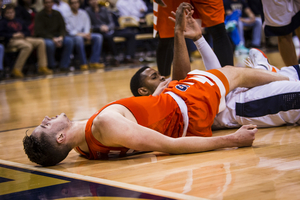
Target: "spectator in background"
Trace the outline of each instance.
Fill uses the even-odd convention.
[[[89,5],[90,5],[86,10],[90,16],[92,27],[93,32],[101,33],[102,34],[104,38],[104,42],[106,42],[108,47],[111,50],[113,57],[112,61],[111,59],[111,64],[115,66],[119,64],[117,47],[113,39],[116,36],[125,37],[126,39],[126,48],[125,57],[123,61],[124,63],[128,64],[137,62],[134,60],[134,58],[136,47],[135,33],[128,29],[116,30],[115,29],[115,25],[111,14],[107,9],[105,6],[102,6],[98,5],[97,0],[89,0]]]
[[[257,17],[262,18],[263,16],[263,9],[261,0],[248,0],[247,2],[249,7],[254,14],[256,18]]]
[[[258,48],[262,47],[261,46],[261,38],[262,26],[262,22],[260,18],[256,18],[254,14],[248,5],[245,0],[224,0],[224,6],[226,15],[230,15],[235,11],[237,11],[242,14],[237,23],[237,25],[239,32],[240,38],[242,42],[243,43],[239,45],[245,45],[244,31],[244,27],[249,27],[253,28],[252,35],[251,47]],[[239,46],[236,48],[244,48],[243,46]]]
[[[61,60],[60,61],[59,66],[62,71],[69,71],[70,57],[73,50],[73,41],[70,37],[66,36],[66,32],[65,23],[63,18],[61,14],[57,11],[52,9],[53,4],[53,0],[44,0],[44,9],[37,13],[35,20],[35,27],[34,32],[36,37],[41,37],[45,39],[46,47],[47,51],[48,63],[49,68],[56,68],[55,54],[56,48],[62,48]]]
[[[47,68],[47,60],[45,44],[44,40],[40,38],[35,38],[29,37],[30,33],[25,24],[20,20],[15,18],[15,8],[13,4],[7,4],[3,12],[4,18],[0,22],[0,35],[5,37],[5,43],[9,49],[10,48],[13,47],[18,49],[20,52],[18,56],[12,71],[12,75],[17,78],[23,78],[24,76],[22,72],[22,69],[27,59],[31,53],[33,49],[37,48],[38,66],[38,72],[42,74],[52,74],[52,71]]]
[[[69,3],[67,3],[62,0],[53,0],[54,2],[53,6],[52,7],[53,10],[59,11],[64,18],[65,20],[67,16],[71,14],[71,9],[69,5],[67,4]]]
[[[120,16],[129,16],[134,17],[136,21],[140,22],[144,22],[145,20],[144,18],[147,11],[147,7],[144,1],[142,0],[118,0],[116,4],[116,6]]]
[[[271,0],[262,0],[264,16],[265,19],[264,24],[264,32],[267,37],[272,36],[278,36],[278,48],[281,56],[286,66],[298,65],[298,59],[296,53],[292,35],[294,30],[300,40],[300,0],[283,0],[279,1]]]
[[[2,12],[3,0],[0,0],[0,21],[2,18]]]
[[[32,6],[32,4],[34,4],[36,0],[18,0],[18,5],[15,10],[16,12],[16,18],[23,20],[23,21],[27,27],[30,32],[30,35],[33,36],[34,34],[34,21],[36,13],[36,11]]]
[[[102,34],[96,33],[90,33],[91,24],[90,19],[88,15],[85,10],[79,9],[80,5],[79,0],[69,0],[70,7],[72,12],[66,19],[66,25],[67,31],[73,40],[75,49],[80,61],[80,70],[87,70],[88,68],[86,55],[85,50],[85,41],[90,41],[92,49],[91,53],[90,62],[89,64],[90,68],[96,68],[94,69],[104,68],[104,64],[99,62],[102,48],[103,38]]]
[[[241,13],[240,10],[236,10],[231,13],[225,16],[225,27],[235,47],[235,55],[237,56],[243,54],[247,54],[249,53],[249,49],[245,47],[244,42],[245,41],[240,38],[243,36],[241,36],[237,25],[240,20]]]

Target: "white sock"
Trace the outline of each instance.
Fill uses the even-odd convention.
[[[220,62],[219,61],[212,49],[206,41],[204,37],[202,36],[201,38],[194,42],[198,50],[202,56],[202,57],[206,70],[215,69],[221,68]]]

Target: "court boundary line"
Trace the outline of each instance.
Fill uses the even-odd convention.
[[[167,197],[176,199],[197,200],[209,200],[204,198],[187,195],[158,189],[150,188],[143,186],[136,185],[117,181],[110,180],[94,177],[77,174],[68,172],[65,172],[57,170],[45,168],[37,168],[33,166],[30,165],[13,162],[0,159],[0,163],[6,165],[25,169],[35,171],[66,177],[85,181],[93,182],[105,185],[122,188],[125,189],[139,192],[148,193],[154,195],[158,195],[163,197]]]

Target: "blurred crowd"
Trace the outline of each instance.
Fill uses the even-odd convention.
[[[31,73],[43,75],[68,72],[76,70],[102,69],[108,66],[118,66],[122,64],[140,64],[141,59],[136,57],[139,47],[153,56],[157,55],[158,68],[161,74],[166,66],[159,67],[160,60],[165,64],[168,56],[165,56],[167,46],[162,41],[170,41],[160,37],[159,32],[155,39],[151,35],[153,28],[153,0],[4,0],[0,0],[0,19],[0,80],[6,77],[21,78]],[[277,47],[277,43],[273,43],[265,37],[263,29],[264,13],[262,0],[223,0],[225,15],[225,28],[233,47],[234,56],[248,54],[250,48]],[[209,27],[202,30],[206,39],[213,49],[212,35],[216,30]],[[187,39],[187,45],[190,56],[200,56],[195,45]],[[297,55],[299,59],[299,38],[295,36],[293,40]],[[140,34],[148,34],[148,36],[140,40],[136,37]],[[172,62],[172,57],[170,59],[169,66]],[[167,71],[170,73],[170,65]],[[162,58],[158,59],[161,54]]]
[[[42,2],[36,2],[36,0],[17,0],[17,2],[8,1],[4,2],[0,1],[1,6],[0,35],[1,42],[0,47],[0,79],[5,77],[8,70],[11,77],[18,78],[23,78],[27,73],[30,66],[36,74],[46,75],[77,70],[100,69],[106,66],[119,66],[119,64],[136,64],[139,62],[135,57],[136,49],[139,44],[136,39],[136,35],[142,33],[152,33],[152,24],[147,23],[145,19],[147,15],[152,13],[152,2],[145,0],[120,0],[116,1],[80,0],[70,0],[66,1],[58,0],[42,0]],[[124,17],[127,24],[123,25],[119,18]],[[121,42],[115,39],[121,37]]]

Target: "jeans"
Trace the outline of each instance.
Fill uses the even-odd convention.
[[[70,63],[70,55],[72,54],[74,43],[73,45],[73,41],[71,37],[65,36],[63,40],[62,51],[61,59],[60,62],[59,67],[62,68],[68,68]],[[45,41],[47,53],[48,63],[48,67],[50,68],[54,68],[56,65],[55,57],[55,53],[56,47],[52,39],[44,39]]]
[[[103,37],[101,34],[95,33],[91,33],[91,42],[92,50],[91,52],[90,63],[99,63],[101,52],[102,51]],[[71,36],[71,37],[73,40],[76,52],[78,56],[80,61],[80,65],[82,65],[87,64],[87,60],[84,45],[84,38],[80,36]]]
[[[244,32],[243,28],[246,27],[251,27],[253,28],[252,33],[252,45],[256,46],[260,46],[261,44],[262,25],[262,22],[260,17],[256,17],[254,22],[250,24],[248,24],[244,23],[239,20],[238,25],[239,32],[241,37],[241,39],[244,43],[245,45],[244,36]]]
[[[3,68],[3,61],[4,51],[4,47],[1,43],[0,45],[0,69],[2,72]]]

